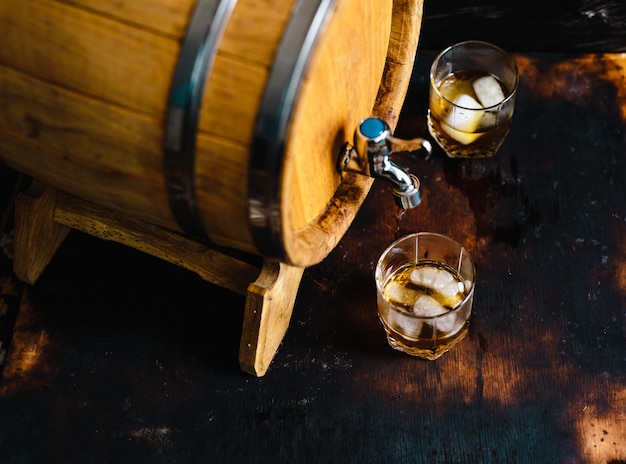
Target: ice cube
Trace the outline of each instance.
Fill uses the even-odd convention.
[[[440,289],[439,292],[444,296],[448,298],[452,298],[462,291],[463,288],[463,284],[457,281],[452,281]]]
[[[471,80],[465,79],[457,79],[452,75],[437,84],[440,95],[450,102],[453,102],[460,94],[473,95],[474,93]]]
[[[402,334],[407,337],[414,338],[418,337],[422,330],[423,324],[422,320],[410,316],[402,312],[390,311],[386,322],[393,330]]]
[[[455,282],[454,276],[448,271],[444,269],[435,269],[435,279],[433,280],[432,287],[435,289],[439,290],[445,287],[449,284]]]
[[[454,104],[456,105],[449,117],[448,124],[458,130],[464,132],[474,132],[479,125],[483,114],[483,111],[475,111],[483,108],[483,106],[472,97],[466,94],[462,94],[454,99]]]
[[[480,124],[480,127],[486,130],[487,129],[494,127],[497,123],[497,112],[487,111],[485,111],[482,120]]]
[[[388,300],[393,303],[408,307],[411,307],[418,295],[418,291],[408,288],[404,287],[395,282],[391,281],[385,288],[385,294]]]
[[[463,144],[467,145],[477,139],[481,134],[474,133],[480,125],[484,112],[475,110],[483,109],[482,105],[469,95],[461,94],[454,99],[455,106],[442,123],[442,128],[453,138]]]
[[[479,133],[467,133],[456,130],[444,123],[440,123],[442,128],[451,137],[457,141],[465,145],[468,145],[473,142],[483,134]]]
[[[493,76],[485,76],[474,81],[472,85],[478,99],[483,107],[490,107],[496,105],[504,100],[505,96],[499,83]]]
[[[440,332],[440,336],[444,336],[455,331],[454,329],[458,327],[461,320],[461,315],[457,312],[449,312],[448,314],[436,319],[436,329]]]
[[[445,313],[449,311],[441,305],[437,300],[430,296],[424,294],[420,294],[415,301],[413,305],[413,312],[416,316],[423,317],[431,317],[438,316]]]
[[[413,270],[412,271],[409,277],[412,283],[416,285],[426,286],[430,288],[435,280],[437,276],[437,268],[431,267],[420,267]]]

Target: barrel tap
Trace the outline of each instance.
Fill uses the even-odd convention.
[[[339,170],[356,172],[376,178],[382,178],[391,182],[394,186],[393,191],[395,201],[398,206],[404,209],[415,208],[421,201],[422,196],[419,179],[391,159],[392,154],[400,152],[411,152],[419,150],[424,150],[430,156],[432,149],[430,142],[421,138],[406,140],[393,137],[390,128],[387,123],[378,118],[371,117],[361,121],[354,135],[354,147],[346,142],[339,159]]]

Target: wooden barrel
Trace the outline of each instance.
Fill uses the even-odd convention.
[[[322,261],[345,233],[370,188],[372,179],[357,174],[339,173],[336,164],[342,144],[350,140],[360,119],[373,115],[383,118],[394,128],[404,100],[416,52],[422,16],[422,0],[34,0],[13,2],[0,1],[0,28],[3,37],[0,54],[0,160],[15,169],[73,195],[130,216],[223,247],[229,247],[305,267]]]

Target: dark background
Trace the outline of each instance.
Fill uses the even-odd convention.
[[[449,45],[463,40],[474,39],[491,41],[510,51],[533,52],[626,52],[626,3],[621,0],[515,0],[511,1],[491,0],[468,1],[462,0],[426,0],[424,4],[424,19],[419,47],[425,50],[439,50]]]
[[[22,317],[15,332],[21,345],[33,348],[31,365],[23,373],[13,367],[11,382],[0,382],[0,463],[264,463],[268,462],[453,463],[624,464],[626,456],[626,370],[625,287],[619,276],[626,253],[624,246],[626,125],[622,113],[624,83],[607,79],[603,54],[626,51],[626,1],[450,1],[426,0],[418,57],[398,135],[425,135],[424,114],[428,67],[436,51],[463,39],[489,40],[535,63],[521,80],[514,124],[500,154],[485,162],[455,163],[438,153],[414,166],[424,185],[425,200],[414,213],[394,211],[389,187],[377,181],[350,231],[325,262],[306,271],[288,332],[265,378],[255,378],[241,372],[236,363],[244,298],[208,284],[189,272],[117,244],[106,242],[72,231],[36,286],[26,287],[11,278],[11,260],[0,252],[0,357],[10,347],[13,324],[20,304]],[[377,256],[393,238],[427,228],[473,244],[472,253],[480,266],[470,336],[435,363],[419,363],[388,348],[375,314],[372,268]],[[0,164],[1,237],[10,234],[13,193],[28,181]],[[578,53],[597,53],[598,67],[576,68]]]

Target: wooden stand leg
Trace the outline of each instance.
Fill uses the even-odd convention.
[[[275,261],[265,261],[262,271],[256,282],[252,283],[248,289],[239,356],[240,367],[244,371],[257,376],[263,376],[267,370],[281,342],[288,327],[304,268],[299,268]]]
[[[14,265],[14,272],[17,278],[31,285],[36,282],[70,231],[70,227],[54,222],[54,213],[56,205],[57,191],[46,187],[34,181],[27,192],[19,194],[16,198],[15,209]]]
[[[291,266],[275,261],[265,260],[262,268],[220,252],[180,235],[138,220],[130,218],[34,182],[30,191],[19,195],[16,201],[16,218],[14,272],[19,279],[30,284],[35,283],[71,229],[76,229],[95,237],[120,243],[197,273],[202,279],[246,296],[239,356],[239,363],[243,371],[260,377],[265,374],[280,344],[287,329],[304,269]]]

